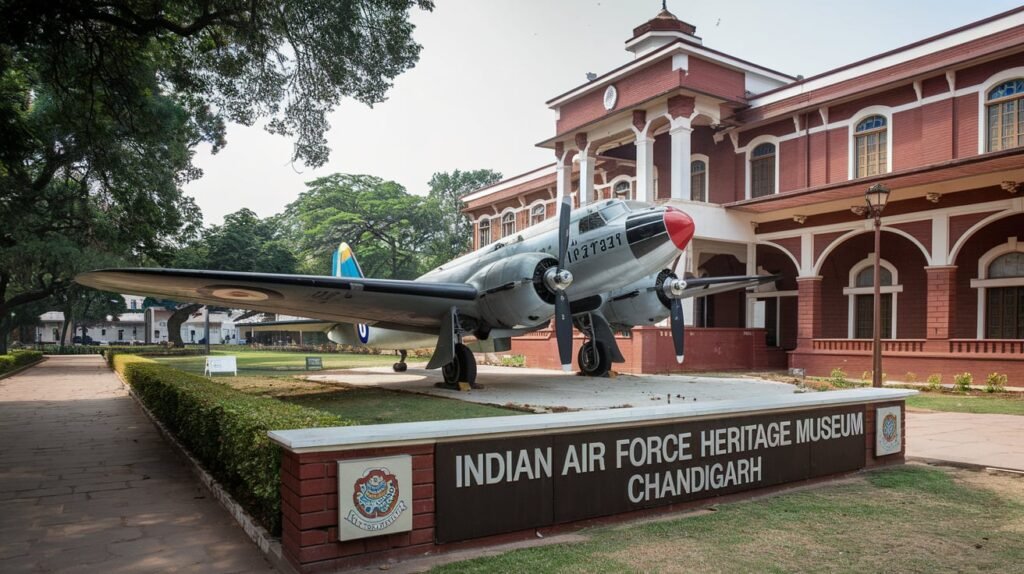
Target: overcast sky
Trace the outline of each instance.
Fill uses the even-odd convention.
[[[659,12],[661,0],[437,0],[434,12],[413,11],[414,37],[423,47],[418,65],[396,79],[387,101],[372,108],[349,101],[330,114],[330,162],[316,170],[290,163],[292,141],[263,132],[262,123],[252,127],[230,125],[225,149],[213,156],[206,145],[197,152],[196,162],[205,176],[185,187],[202,209],[207,224],[219,224],[227,214],[247,206],[263,217],[279,212],[305,188],[304,182],[335,172],[370,174],[399,182],[411,192],[423,195],[433,172],[489,168],[511,176],[553,161],[552,151],[535,148],[536,143],[554,134],[554,113],[543,102],[582,83],[587,72],[603,73],[632,59],[623,46],[634,28]],[[1015,0],[856,0],[668,0],[668,8],[679,18],[695,25],[706,46],[789,74],[811,76],[1019,6]]]

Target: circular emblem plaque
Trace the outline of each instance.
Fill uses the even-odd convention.
[[[617,90],[614,85],[610,85],[605,89],[603,100],[604,106],[606,110],[610,110],[614,108],[617,102]]]

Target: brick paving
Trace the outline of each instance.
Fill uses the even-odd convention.
[[[98,356],[52,357],[25,372],[0,381],[0,572],[7,574],[26,572],[91,572],[114,573],[166,572],[275,572],[269,563],[224,509],[205,490],[182,459],[172,449]]]

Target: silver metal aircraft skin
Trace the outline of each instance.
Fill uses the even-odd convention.
[[[672,207],[620,200],[603,201],[574,211],[564,197],[559,215],[458,258],[411,281],[364,278],[360,272],[342,273],[340,263],[334,277],[146,268],[98,270],[78,275],[75,282],[107,291],[308,317],[309,321],[265,323],[243,329],[266,330],[321,330],[337,343],[403,351],[395,370],[405,370],[405,349],[433,346],[435,351],[428,368],[442,368],[447,385],[475,384],[475,362],[471,352],[508,350],[511,337],[545,327],[554,316],[563,366],[571,361],[571,328],[574,323],[588,339],[577,358],[585,374],[605,375],[611,362],[621,360],[605,315],[609,315],[618,331],[667,318],[679,298],[699,294],[709,287],[734,289],[758,284],[766,278],[748,277],[714,278],[689,289],[694,280],[678,279],[668,269],[694,235],[694,221],[685,213]],[[677,333],[673,314],[673,334],[677,342],[677,357],[682,361],[681,308]],[[335,261],[346,251],[357,271],[359,267],[347,245],[341,245]]]

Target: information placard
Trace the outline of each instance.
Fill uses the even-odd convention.
[[[322,359],[321,357],[306,357],[305,362],[306,370],[322,370],[323,366]]]
[[[722,495],[854,470],[865,466],[864,406],[855,406],[758,415],[521,438],[439,443],[435,449],[436,541],[449,542],[598,517]]]

